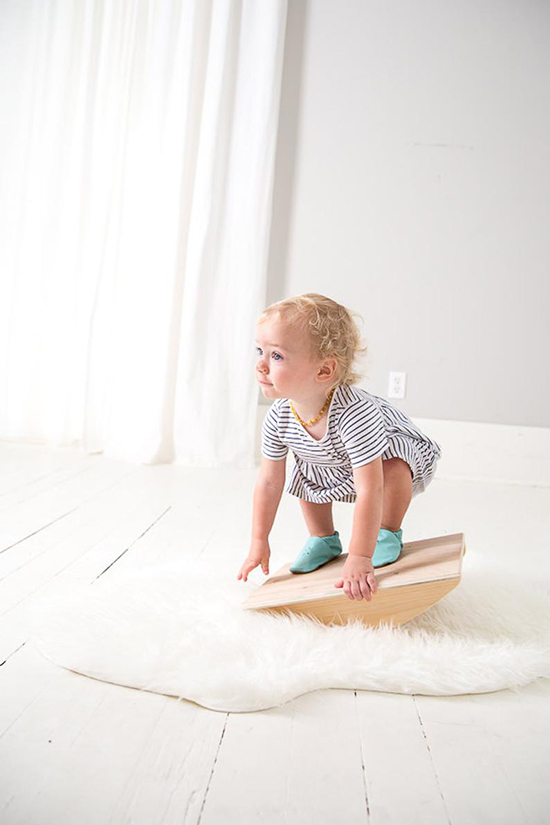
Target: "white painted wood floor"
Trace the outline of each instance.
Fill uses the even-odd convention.
[[[212,576],[235,576],[248,549],[253,488],[258,470],[192,470],[171,465],[135,465],[69,450],[0,443],[0,822],[4,825],[166,824],[277,823],[304,825],[325,823],[518,825],[550,823],[550,683],[543,680],[519,690],[457,697],[422,697],[334,689],[307,694],[277,709],[251,713],[219,713],[178,699],[100,682],[51,664],[28,644],[29,606],[43,593],[62,593],[76,581],[91,581],[110,567],[158,562],[189,552],[212,560]],[[413,502],[403,525],[404,539],[465,531],[468,551],[494,559],[517,558],[518,565],[535,564],[543,576],[550,576],[549,488],[436,480]],[[297,499],[284,493],[271,537],[271,572],[293,557],[307,536]],[[335,518],[345,546],[351,532],[353,505],[335,504]],[[259,583],[265,579],[258,570],[251,578]]]

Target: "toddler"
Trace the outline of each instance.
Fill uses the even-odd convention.
[[[352,532],[348,556],[335,587],[342,588],[348,599],[370,600],[377,587],[373,568],[397,561],[403,547],[401,524],[413,496],[423,491],[432,479],[442,448],[420,431],[404,413],[385,400],[353,385],[362,377],[352,369],[357,355],[365,351],[353,316],[357,315],[328,297],[315,293],[306,293],[271,304],[260,316],[256,329],[257,360],[256,377],[266,398],[274,399],[262,425],[262,464],[254,492],[252,536],[249,552],[236,578],[246,581],[249,572],[259,565],[268,575],[270,550],[268,539],[283,490],[298,498],[310,536],[289,570],[296,574],[310,572],[342,554],[342,545],[333,524],[332,501],[355,503]],[[286,456],[291,448],[295,463],[286,487]]]

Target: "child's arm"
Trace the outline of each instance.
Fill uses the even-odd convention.
[[[372,559],[376,545],[382,519],[383,489],[374,488],[357,492],[357,497],[355,505],[351,540],[349,546],[349,554],[353,556],[360,556]]]
[[[372,560],[382,519],[383,505],[383,477],[382,460],[380,456],[372,462],[354,470],[354,484],[357,495],[355,506],[352,533],[348,554],[342,573],[342,578],[335,583],[335,587],[343,587],[348,598],[365,599],[370,602],[371,592],[375,593],[377,589]]]
[[[286,459],[275,461],[262,457],[262,464],[259,476],[255,486],[253,500],[252,534],[251,543],[248,555],[240,569],[237,578],[246,581],[250,571],[261,564],[264,574],[269,574],[269,562],[270,550],[268,537],[272,527],[284,487],[286,472]]]
[[[371,559],[374,553],[382,519],[384,482],[382,458],[378,457],[374,461],[353,470],[354,484],[357,496],[354,513],[352,536],[349,548],[350,555],[365,556]]]

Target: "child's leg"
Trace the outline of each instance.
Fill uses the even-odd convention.
[[[320,504],[300,499],[300,504],[305,521],[311,536],[316,536],[321,537],[332,536],[335,531],[333,522],[332,509],[332,502],[324,503]]]
[[[314,570],[332,560],[342,553],[342,546],[339,536],[334,529],[332,517],[332,502],[320,504],[300,499],[302,510],[310,535],[300,553],[288,570],[293,573],[306,573]]]
[[[383,509],[381,528],[395,532],[399,530],[404,516],[410,504],[412,497],[412,471],[408,463],[399,458],[390,458],[383,461],[384,484]]]

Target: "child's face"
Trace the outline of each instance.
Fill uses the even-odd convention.
[[[299,332],[284,324],[273,320],[267,320],[256,325],[256,346],[257,354],[256,375],[264,395],[270,398],[282,397],[298,401],[323,392],[323,383],[316,380],[320,367],[320,362],[313,361],[305,343]]]

